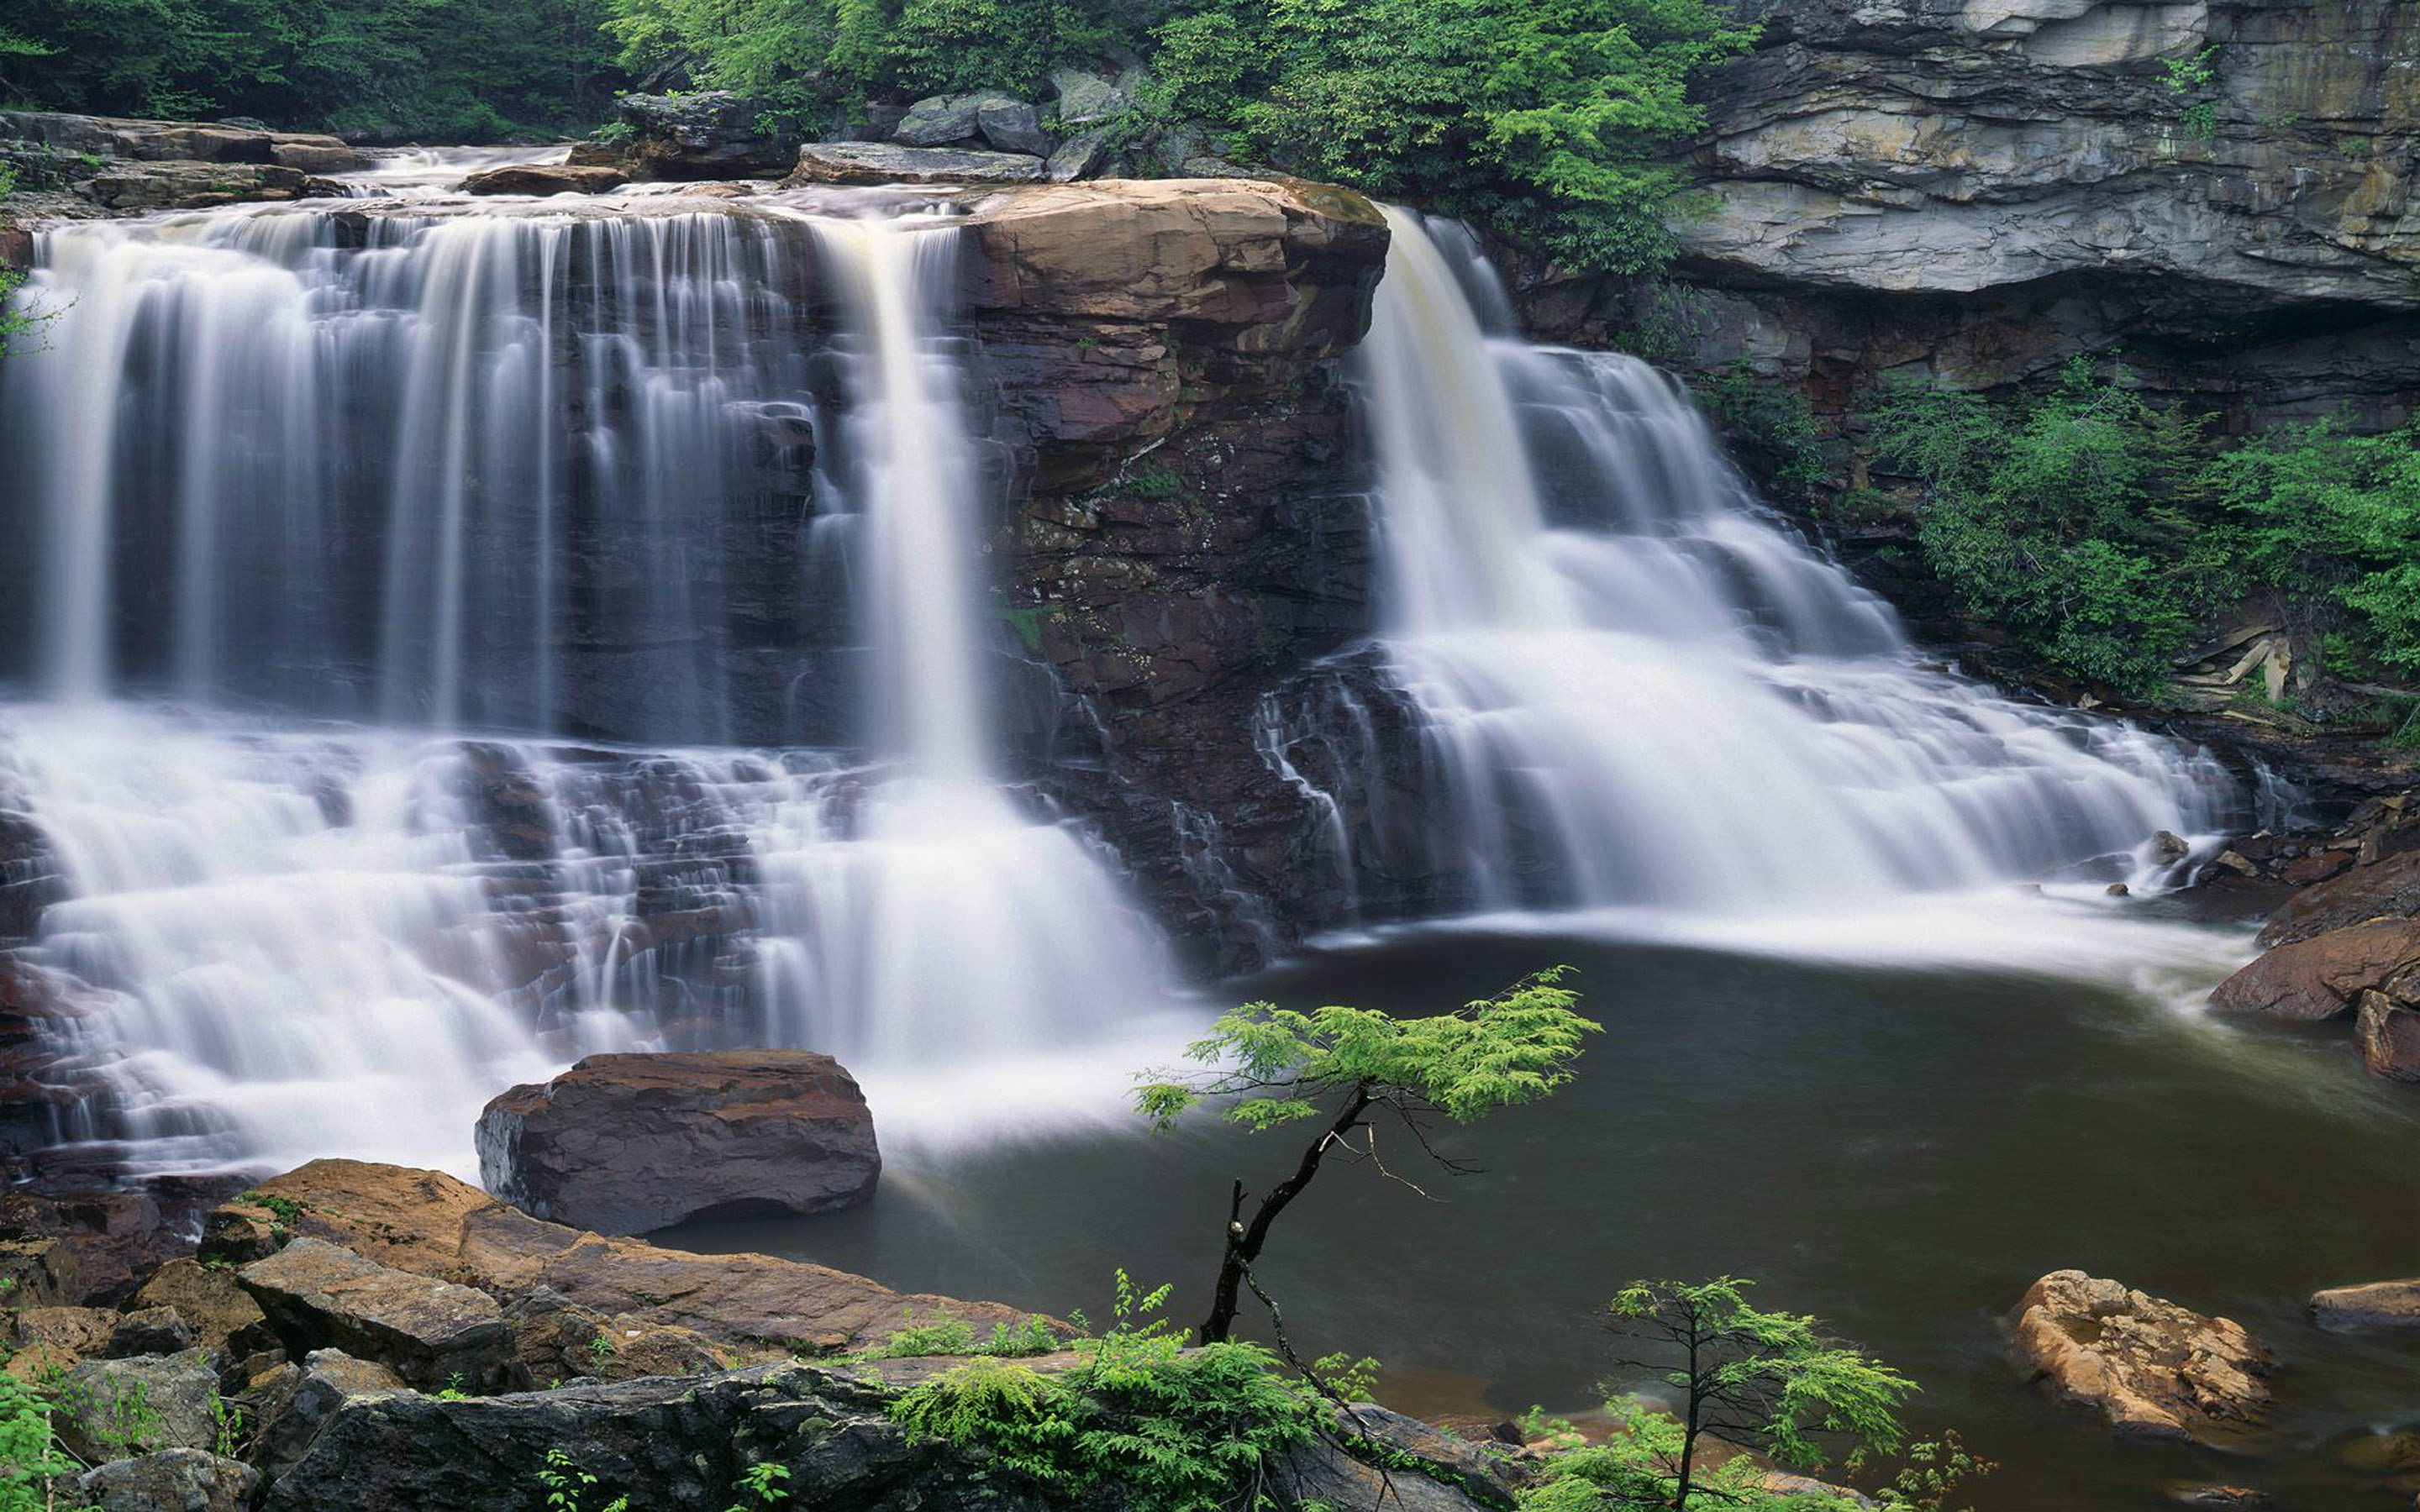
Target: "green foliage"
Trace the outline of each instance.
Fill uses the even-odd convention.
[[[54,1402],[15,1376],[0,1375],[0,1512],[64,1512],[52,1498],[51,1484],[54,1478],[81,1470],[83,1466],[63,1449],[56,1437]]]
[[[2420,424],[2388,435],[2354,438],[2324,421],[2259,438],[2212,462],[2206,480],[2220,504],[2241,527],[2241,549],[2252,577],[2292,594],[2335,600],[2359,616],[2360,634],[2340,633],[2328,644],[2330,661],[2346,671],[2369,659],[2403,674],[2420,673]]]
[[[1869,1457],[1899,1452],[1905,1437],[1898,1413],[1915,1383],[1853,1347],[1824,1338],[1815,1319],[1751,1307],[1742,1279],[1724,1277],[1702,1283],[1641,1280],[1621,1290],[1609,1304],[1619,1333],[1648,1344],[1658,1358],[1621,1363],[1657,1370],[1677,1399],[1669,1413],[1621,1396],[1606,1403],[1616,1430],[1604,1443],[1589,1443],[1568,1425],[1533,1411],[1524,1425],[1529,1437],[1548,1439],[1559,1449],[1521,1495],[1523,1512],[1680,1512],[1720,1507],[1757,1512],[1842,1512],[1859,1504],[1849,1498],[1767,1490],[1753,1450],[1803,1471],[1824,1470],[1837,1444],[1853,1473],[1866,1469]],[[1966,1453],[1953,1437],[1910,1445],[1897,1473],[1869,1495],[1885,1512],[1939,1512],[1957,1483],[1993,1468]]]
[[[1318,1098],[1357,1087],[1374,1098],[1398,1097],[1465,1122],[1510,1105],[1535,1101],[1568,1082],[1584,1036],[1602,1029],[1572,1010],[1577,994],[1559,985],[1565,967],[1540,972],[1496,997],[1469,1003],[1459,1012],[1413,1019],[1338,1005],[1304,1013],[1264,1002],[1249,1004],[1221,1016],[1187,1055],[1211,1070],[1181,1076],[1164,1072],[1137,1090],[1138,1108],[1163,1129],[1206,1098],[1234,1098],[1222,1116],[1257,1132],[1319,1115]]]
[[[183,118],[248,114],[285,127],[453,140],[485,140],[522,131],[582,127],[605,112],[614,84],[608,41],[597,31],[613,0],[54,0],[18,22],[14,46],[0,45],[0,97],[23,107]]]
[[[1939,386],[1901,385],[1883,394],[1870,431],[1879,460],[1921,482],[1919,540],[1928,563],[1972,615],[2006,628],[2021,648],[2065,671],[2139,695],[2157,686],[2196,619],[2255,589],[2269,589],[2328,635],[2324,664],[2338,677],[2420,673],[2420,425],[2372,438],[2350,436],[2330,423],[2292,426],[2213,454],[2199,420],[2157,409],[2077,363],[2052,393],[2030,405],[1997,409],[1974,393]]]
[[[1139,1512],[1188,1512],[1273,1505],[1262,1488],[1268,1466],[1288,1449],[1313,1437],[1326,1418],[1323,1399],[1280,1374],[1276,1358],[1257,1346],[1225,1342],[1188,1351],[1164,1315],[1168,1287],[1141,1295],[1120,1271],[1111,1328],[1075,1346],[1088,1356],[1085,1365],[1056,1378],[1000,1359],[974,1359],[900,1396],[890,1412],[909,1432],[987,1453],[994,1471],[1049,1494],[1076,1496],[1098,1488],[1117,1486]]]
[[[734,1484],[734,1489],[740,1494],[740,1500],[733,1504],[725,1512],[752,1512],[755,1508],[769,1507],[789,1499],[790,1493],[784,1484],[790,1477],[790,1471],[784,1466],[770,1462],[758,1462],[748,1467]]]
[[[855,1357],[863,1360],[953,1355],[1017,1356],[1047,1353],[1061,1347],[1059,1336],[1046,1319],[1032,1317],[1016,1325],[1004,1320],[995,1321],[989,1336],[979,1338],[970,1323],[945,1309],[921,1321],[910,1307],[903,1310],[904,1326],[889,1335],[883,1343]]]
[[[543,1504],[548,1512],[588,1512],[582,1499],[600,1483],[598,1477],[583,1469],[566,1452],[558,1448],[549,1450],[535,1476],[543,1492]],[[628,1512],[628,1497],[617,1497],[596,1512]]]
[[[2186,640],[2195,612],[2207,606],[2224,563],[2221,544],[2204,538],[2190,507],[2198,486],[2200,424],[2152,408],[2120,386],[2098,380],[2079,359],[2052,393],[2017,414],[1995,412],[1974,394],[1932,386],[1900,387],[1885,394],[1874,418],[1872,440],[1881,459],[1917,477],[1926,487],[1918,537],[1928,562],[1970,613],[2008,628],[2019,644],[2069,672],[2139,694],[2165,674],[2167,655]]]
[[[2216,59],[2220,49],[2213,45],[2190,57],[2161,59],[2164,85],[2181,100],[2211,90],[2217,80]],[[2204,98],[2185,104],[2179,119],[2188,134],[2206,141],[2216,134],[2215,99]]]
[[[1695,400],[1756,476],[1788,493],[1803,496],[1824,480],[1828,471],[1820,443],[1820,431],[1810,404],[1803,391],[1758,375],[1749,360],[1743,357],[1693,389]]]

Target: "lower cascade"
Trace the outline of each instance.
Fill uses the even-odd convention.
[[[2236,804],[2234,782],[2213,758],[2121,724],[2011,702],[1925,661],[1886,606],[1763,514],[1692,406],[1667,377],[1630,356],[1534,347],[1516,336],[1497,277],[1461,226],[1388,208],[1394,238],[1359,375],[1377,463],[1375,506],[1383,556],[1385,696],[1407,702],[1418,734],[1417,779],[1390,785],[1370,691],[1335,681],[1268,707],[1264,749],[1327,799],[1335,862],[1357,893],[1373,872],[1429,876],[1453,903],[1481,910],[1643,905],[1691,910],[1806,904],[2041,876],[2086,862],[2139,884],[2180,855],[2153,856],[2152,834],[2209,832]]]
[[[23,673],[52,698],[0,712],[0,806],[32,815],[56,889],[21,959],[106,1095],[70,1110],[60,1132],[170,1170],[351,1152],[463,1168],[468,1123],[493,1092],[597,1050],[757,1042],[823,1049],[865,1069],[992,1064],[1134,1018],[1163,993],[1156,940],[1094,845],[1000,783],[977,550],[985,484],[944,324],[957,233],[942,218],[891,215],[878,196],[852,217],[775,206],[749,217],[635,200],[612,219],[533,208],[349,216],[356,203],[62,229],[47,234],[38,290],[71,302],[50,352],[12,365],[1,396],[36,517],[10,520],[51,564]],[[722,678],[762,602],[845,625],[828,662],[861,688],[836,719],[860,744],[768,751],[700,745],[748,720]],[[572,709],[675,742],[650,750],[448,731],[563,726]],[[752,537],[796,581],[741,584]],[[768,482],[811,456],[813,475],[795,496]]]

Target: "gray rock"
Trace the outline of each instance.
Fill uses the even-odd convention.
[[[974,141],[981,132],[983,114],[987,110],[1004,111],[1020,104],[1014,97],[994,90],[966,94],[930,97],[914,102],[892,132],[892,140],[904,146],[930,147]]]
[[[175,1309],[164,1306],[150,1306],[124,1315],[112,1330],[106,1351],[113,1357],[176,1354],[193,1347],[195,1341],[193,1330]]]
[[[800,137],[788,131],[764,130],[768,115],[762,103],[729,91],[712,90],[675,96],[628,95],[615,101],[618,119],[631,129],[632,136],[617,156],[632,178],[688,180],[771,176],[783,172],[795,156]],[[582,165],[597,165],[584,155]]]
[[[1076,127],[1101,122],[1123,113],[1134,103],[1134,90],[1099,74],[1064,67],[1052,70],[1051,81],[1057,94],[1057,115],[1061,127]]]
[[[816,143],[801,147],[788,183],[882,184],[977,183],[999,184],[1040,181],[1044,174],[1044,160],[1033,156],[974,150],[907,147],[884,144]]]
[[[591,1056],[547,1084],[516,1087],[490,1102],[476,1126],[482,1182],[493,1194],[538,1217],[611,1234],[643,1233],[702,1215],[756,1210],[813,1212],[860,1204],[871,1198],[881,1167],[871,1116],[854,1078],[830,1057],[794,1049]]]
[[[60,1443],[88,1464],[170,1448],[209,1449],[216,1442],[219,1422],[211,1408],[218,1392],[218,1377],[206,1351],[194,1349],[179,1354],[84,1362],[70,1369],[61,1394],[61,1410],[55,1420]]]
[[[75,1481],[81,1503],[102,1512],[240,1512],[249,1505],[261,1481],[258,1473],[247,1465],[194,1448],[177,1448],[100,1465]]]
[[[1032,104],[1012,100],[985,101],[977,112],[981,135],[992,147],[1006,152],[1047,156],[1052,149],[1052,140],[1043,130],[1038,110]]]
[[[495,1300],[473,1288],[380,1265],[335,1244],[299,1237],[276,1254],[244,1267],[238,1275],[293,1353],[328,1345],[391,1366],[408,1381],[433,1391],[458,1382],[467,1389],[485,1389],[504,1383],[510,1361],[510,1339]]]
[[[651,1512],[720,1512],[731,1503],[730,1485],[752,1463],[781,1464],[792,1505],[832,1509],[920,1508],[924,1512],[1041,1512],[1049,1503],[1001,1476],[984,1462],[935,1442],[913,1442],[884,1413],[890,1388],[838,1370],[782,1364],[689,1380],[650,1380],[449,1402],[408,1395],[359,1399],[341,1410],[302,1459],[273,1482],[267,1512],[324,1512],[333,1508],[444,1508],[448,1512],[527,1512],[527,1488],[550,1450],[559,1450],[597,1478],[597,1504],[621,1495]],[[1376,1473],[1331,1449],[1289,1462],[1289,1485],[1362,1493],[1381,1485]],[[1471,1512],[1484,1504],[1413,1467],[1391,1474],[1404,1512]],[[1338,1508],[1376,1504],[1338,1499]]]
[[[312,1352],[302,1367],[285,1366],[267,1383],[252,1412],[257,1460],[273,1473],[281,1473],[304,1456],[324,1427],[345,1405],[358,1398],[409,1392],[407,1384],[389,1368],[331,1349]]]
[[[1092,130],[1069,138],[1050,153],[1046,164],[1047,177],[1053,182],[1066,182],[1097,177],[1109,166],[1114,154],[1108,131]]]

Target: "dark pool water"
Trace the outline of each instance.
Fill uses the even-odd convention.
[[[1430,932],[1315,954],[1231,994],[1428,1012],[1489,992],[1541,964],[1569,962],[1604,1026],[1576,1083],[1550,1103],[1498,1116],[1455,1140],[1486,1172],[1430,1182],[1431,1202],[1360,1169],[1331,1169],[1285,1218],[1262,1268],[1300,1345],[1377,1354],[1388,1366],[1379,1396],[1415,1412],[1586,1408],[1612,1351],[1597,1318],[1612,1290],[1634,1276],[1750,1275],[1768,1304],[1814,1313],[1925,1383],[1913,1416],[1923,1428],[1953,1426],[2004,1467],[1970,1498],[1984,1512],[2169,1507],[2177,1485],[2232,1483],[2268,1489],[2289,1512],[2410,1512],[2415,1487],[2349,1467],[2365,1437],[2420,1425],[2420,1347],[2318,1333],[2302,1312],[2313,1288],[2420,1272],[2420,1097],[2364,1075],[2339,1026],[2302,1032],[2220,1024],[2114,985],[1993,969],[1845,966],[1579,938]],[[1156,1138],[1095,1127],[1061,1137],[898,1159],[868,1209],[821,1218],[694,1225],[665,1237],[689,1248],[781,1253],[867,1273],[897,1287],[1101,1314],[1113,1267],[1177,1285],[1181,1318],[1201,1308],[1232,1176],[1264,1185],[1289,1165],[1297,1142],[1201,1127]],[[2036,1275],[2075,1266],[2242,1321],[2282,1357],[2284,1412],[2274,1449],[2255,1458],[2110,1442],[2098,1423],[2054,1406],[2017,1382],[2005,1358],[2005,1315]]]

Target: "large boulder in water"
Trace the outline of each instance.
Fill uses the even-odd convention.
[[[2408,918],[2420,914],[2420,850],[2410,850],[2358,866],[2302,889],[2272,917],[2258,937],[2258,944],[2268,948],[2305,940],[2337,930],[2382,918]]]
[[[2223,1318],[2208,1317],[2110,1280],[2069,1269],[2043,1276],[2031,1287],[2017,1308],[2013,1344],[2014,1356],[2031,1378],[2044,1381],[2065,1399],[2099,1411],[2119,1437],[2197,1442],[2225,1446],[2257,1427],[2271,1401],[2269,1352],[2239,1324]]]
[[[489,1103],[476,1129],[483,1183],[498,1196],[535,1216],[611,1234],[642,1233],[702,1215],[760,1210],[814,1212],[868,1201],[881,1170],[871,1115],[855,1079],[830,1057],[789,1049],[683,1054],[621,1054],[591,1056],[548,1084],[518,1086]]]
[[[2351,1330],[2420,1330],[2420,1276],[2323,1289],[2314,1294],[2308,1303],[2315,1320],[2323,1328]]]
[[[777,176],[791,166],[800,137],[774,127],[763,103],[728,91],[713,90],[677,95],[628,95],[614,102],[619,123],[628,129],[628,139],[620,145],[582,144],[593,150],[575,153],[574,162],[591,164],[612,159],[637,179],[701,180]]]
[[[549,196],[560,193],[597,193],[611,191],[628,181],[628,174],[619,166],[561,163],[510,164],[473,174],[462,181],[460,192],[474,195],[518,195]]]
[[[2385,919],[2337,929],[2274,947],[2230,977],[2211,994],[2211,1006],[2223,1011],[2260,1012],[2282,1018],[2309,1021],[2328,1020],[2349,1011],[2364,993],[2410,978],[2420,979],[2420,919]]]

